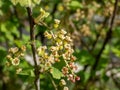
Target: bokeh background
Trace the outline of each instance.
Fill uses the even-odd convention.
[[[120,90],[120,4],[119,0],[41,0],[40,4],[36,4],[37,2],[34,3],[33,8],[33,17],[38,16],[41,8],[50,13],[50,14],[44,21],[46,25],[36,26],[35,25],[36,41],[36,45],[46,45],[47,41],[43,34],[48,28],[45,26],[51,26],[55,19],[60,19],[60,27],[64,28],[69,33],[73,40],[74,44],[73,44],[75,51],[74,55],[77,57],[76,64],[78,67],[76,74],[82,79],[74,83],[67,81],[67,86],[72,90]],[[33,66],[31,51],[31,48],[28,44],[27,51],[20,66],[26,71],[21,74],[16,74],[14,67],[7,66],[6,61],[6,56],[8,52],[8,49],[15,46],[19,46],[26,43],[29,43],[29,27],[28,16],[25,7],[23,7],[19,4],[15,5],[11,4],[13,0],[0,0],[0,90],[34,90],[34,76],[31,70]],[[41,75],[41,90],[54,90],[48,75]],[[58,79],[54,79],[55,82],[58,83]]]

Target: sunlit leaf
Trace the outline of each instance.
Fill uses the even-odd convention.
[[[11,1],[13,4],[14,5],[18,4],[20,0],[11,0]]]
[[[59,78],[63,77],[62,71],[61,73],[57,68],[53,67],[51,69],[51,73],[53,77],[53,78],[57,79],[61,79]]]
[[[80,2],[76,0],[72,0],[70,4],[69,5],[71,8],[72,9],[82,8],[83,7],[81,3]]]

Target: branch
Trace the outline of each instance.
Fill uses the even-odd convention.
[[[94,51],[96,45],[98,41],[101,34],[100,32],[101,32],[104,27],[105,27],[108,20],[108,17],[106,17],[103,23],[101,28],[100,29],[99,33],[97,33],[96,38],[97,39],[93,42],[92,49],[89,51]]]
[[[93,74],[96,70],[97,67],[100,60],[100,58],[105,47],[107,43],[108,43],[112,36],[112,32],[114,21],[116,15],[118,3],[118,0],[116,0],[114,5],[114,9],[113,14],[111,20],[109,29],[106,35],[106,37],[103,43],[102,47],[99,52],[97,56],[95,57],[95,61],[91,69],[91,73],[89,78],[88,81],[90,81],[93,77],[94,75]]]
[[[51,13],[53,20],[54,18],[54,13],[55,13],[57,9],[58,3],[56,3],[52,6],[54,6],[52,11]]]
[[[35,72],[34,70],[35,76],[35,81],[34,82],[36,90],[40,90],[40,86],[39,73],[40,75],[38,64],[37,66],[36,52],[35,38],[34,28],[35,22],[34,24],[34,20],[32,16],[32,12],[30,7],[27,7],[27,11],[30,25],[30,38],[32,51],[34,63]]]
[[[103,43],[102,47],[99,52],[97,56],[96,55],[96,60],[92,68],[92,70],[96,70],[98,64],[100,60],[100,58],[105,47],[107,43],[108,43],[112,36],[112,32],[114,21],[116,15],[118,3],[118,0],[116,0],[114,5],[114,9],[113,14],[111,20],[109,29],[106,35],[106,37]]]

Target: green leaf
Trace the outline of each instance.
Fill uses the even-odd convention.
[[[17,5],[19,2],[19,0],[12,0],[10,1],[14,4],[12,5]]]
[[[113,54],[114,52],[116,56],[119,57],[120,57],[120,50],[116,48],[112,48]]]
[[[105,69],[108,64],[109,60],[106,54],[106,57],[105,55],[103,56],[103,54],[100,60],[98,66],[97,64],[97,69],[100,70],[104,69],[104,67]]]
[[[21,72],[17,75],[29,76],[29,73],[27,72]]]
[[[14,40],[14,43],[19,47],[20,47],[26,43],[23,41],[18,40]]]
[[[51,73],[53,77],[53,78],[57,79],[61,79],[59,78],[63,77],[62,71],[61,73],[57,68],[52,67],[51,70],[52,68]]]
[[[0,64],[3,64],[4,60],[5,62],[6,51],[3,47],[0,47]]]
[[[33,77],[35,77],[34,71],[32,69],[30,72],[30,76]]]
[[[110,79],[109,78],[104,72],[104,75],[102,75],[102,79],[106,82]]]
[[[31,0],[20,0],[19,2],[21,6],[23,6],[28,7],[32,5],[32,4]]]
[[[74,0],[70,2],[72,3],[69,4],[69,6],[71,9],[83,8],[83,5],[79,2]]]
[[[90,73],[86,72],[84,72],[84,82],[85,84],[88,80],[90,76]]]
[[[92,55],[89,55],[91,54],[87,51],[83,50],[79,51],[78,51],[73,54],[77,57],[77,60],[80,64],[85,65],[90,64],[88,65],[92,65],[94,62],[94,57],[93,59]]]
[[[42,1],[40,0],[33,0],[33,3],[38,4]]]
[[[27,76],[34,77],[35,77],[33,70],[27,71],[28,70],[24,71],[23,71],[18,74],[19,75]]]

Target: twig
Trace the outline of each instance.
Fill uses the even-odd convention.
[[[52,6],[54,6],[52,11],[51,13],[53,20],[54,18],[54,13],[55,13],[57,9],[58,3],[56,3]]]
[[[51,81],[55,89],[55,90],[59,90],[57,88],[57,86],[51,76],[49,75]]]
[[[30,7],[27,7],[27,11],[30,25],[30,38],[32,51],[34,63],[35,72],[34,70],[35,76],[35,81],[34,82],[36,90],[40,90],[40,86],[39,73],[40,75],[38,64],[37,66],[36,52],[35,39],[34,26],[35,25],[34,20],[32,16],[32,12]]]
[[[92,49],[89,51],[94,51],[96,45],[98,41],[101,34],[100,33],[102,30],[106,25],[108,18],[109,17],[106,17],[101,28],[100,29],[99,33],[97,33],[96,38],[97,39],[93,42]]]

